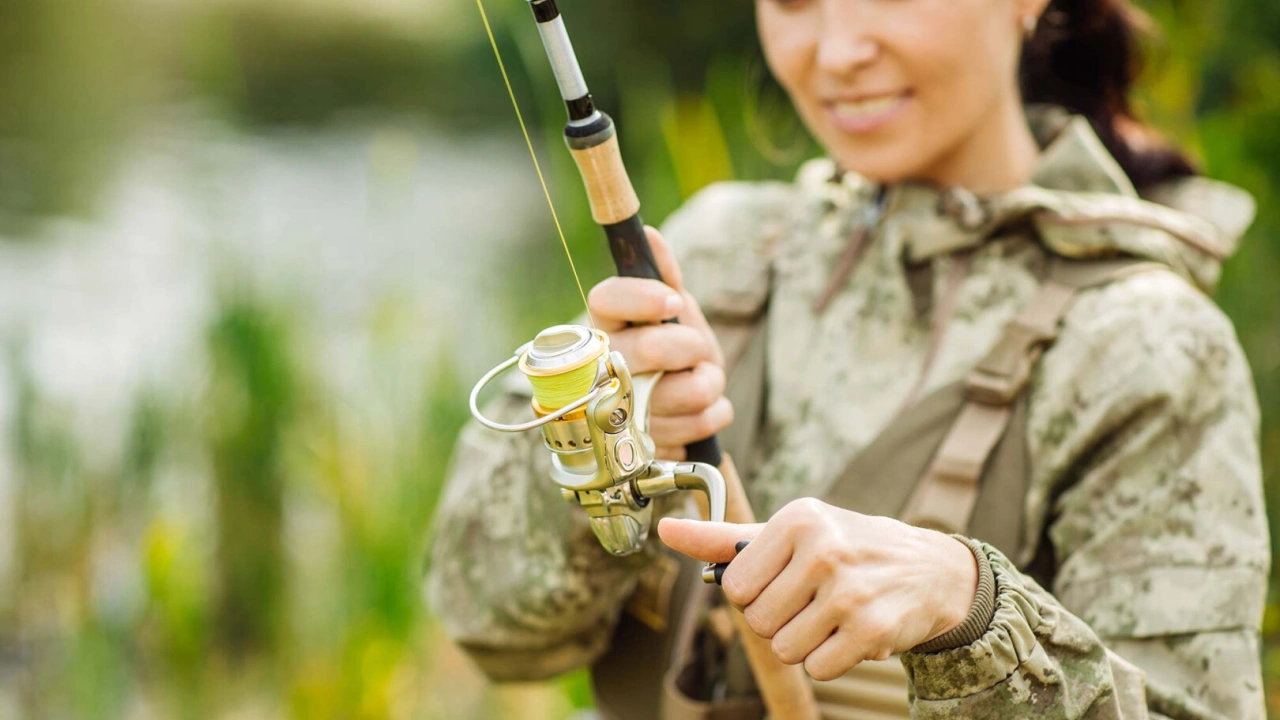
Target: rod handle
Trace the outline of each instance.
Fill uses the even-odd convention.
[[[622,159],[613,121],[601,112],[598,126],[585,129],[567,128],[566,141],[578,167],[587,190],[593,217],[604,229],[615,265],[619,276],[663,281],[647,237],[645,225],[639,211],[639,202]],[[685,446],[688,461],[707,463],[719,467],[723,456],[717,437],[713,436]]]

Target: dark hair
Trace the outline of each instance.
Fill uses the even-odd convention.
[[[1152,33],[1154,26],[1150,19],[1127,0],[1052,0],[1032,37],[1025,44],[1020,72],[1020,83],[1024,102],[1057,104],[1088,119],[1096,133],[1140,192],[1165,180],[1199,174],[1189,159],[1136,116],[1129,95],[1144,66],[1141,37]]]

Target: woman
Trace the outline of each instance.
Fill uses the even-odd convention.
[[[785,663],[801,663],[815,680],[830,681],[897,654],[910,679],[912,716],[922,718],[1106,717],[1264,718],[1257,641],[1269,559],[1257,443],[1258,414],[1249,371],[1229,322],[1205,295],[1253,214],[1244,192],[1203,178],[1131,115],[1127,98],[1135,73],[1138,15],[1121,0],[756,0],[760,37],[769,66],[830,158],[807,165],[794,184],[725,184],[706,189],[650,238],[670,285],[615,277],[593,288],[591,312],[635,372],[667,370],[652,399],[651,431],[663,457],[680,458],[683,445],[728,428],[735,415],[725,387],[764,397],[744,479],[762,526],[716,525],[666,518],[657,529],[667,546],[703,561],[733,561],[724,575],[725,593]],[[545,479],[546,453],[536,435],[512,438],[469,427],[462,436],[434,547],[431,595],[452,636],[496,679],[545,678],[595,661],[626,642],[611,634],[639,582],[661,563],[659,551],[620,560],[602,552],[580,515]],[[711,622],[677,653],[680,690],[694,696],[750,695],[734,677],[733,639]],[[763,327],[763,378],[727,370],[742,354],[727,341],[752,325]],[[528,400],[513,393],[490,409],[491,417],[526,417]],[[605,708],[618,718],[653,715],[655,706],[639,701]],[[830,717],[859,701],[818,689]],[[929,452],[895,452],[934,431]],[[953,535],[923,529],[885,515],[936,526],[956,525]],[[634,665],[625,672],[643,686],[653,672]],[[682,325],[652,325],[677,314]]]

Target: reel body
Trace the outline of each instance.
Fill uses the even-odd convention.
[[[560,488],[566,500],[582,506],[589,516],[594,534],[608,552],[622,557],[642,549],[652,523],[652,498],[681,490],[697,490],[706,495],[712,521],[724,521],[726,485],[719,469],[705,463],[656,461],[654,444],[647,431],[648,401],[661,373],[632,377],[621,354],[609,351],[606,334],[583,326],[563,325],[546,329],[531,342],[517,350],[513,357],[487,373],[472,390],[470,401],[472,415],[485,426],[503,432],[522,432],[539,427],[552,458],[550,477]],[[483,416],[477,402],[480,390],[515,364],[529,378],[534,390],[532,408],[537,419],[518,425],[500,425]]]

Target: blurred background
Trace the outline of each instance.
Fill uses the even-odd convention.
[[[591,703],[582,674],[544,685],[492,689],[448,643],[419,595],[431,517],[470,385],[482,372],[543,326],[568,319],[580,305],[474,4],[461,0],[0,0],[0,718],[528,718],[567,719]],[[710,181],[787,177],[815,151],[762,67],[749,2],[563,0],[562,5],[596,98],[619,119],[626,157],[653,223]],[[1237,324],[1262,396],[1268,494],[1280,509],[1280,6],[1254,0],[1144,0],[1163,27],[1140,98],[1146,116],[1192,151],[1211,175],[1245,186],[1259,198],[1260,219],[1226,273],[1218,299]],[[559,135],[564,113],[524,1],[488,0],[488,10],[586,283],[592,284],[612,268]],[[1280,718],[1280,604],[1269,609],[1264,651],[1272,706]]]

